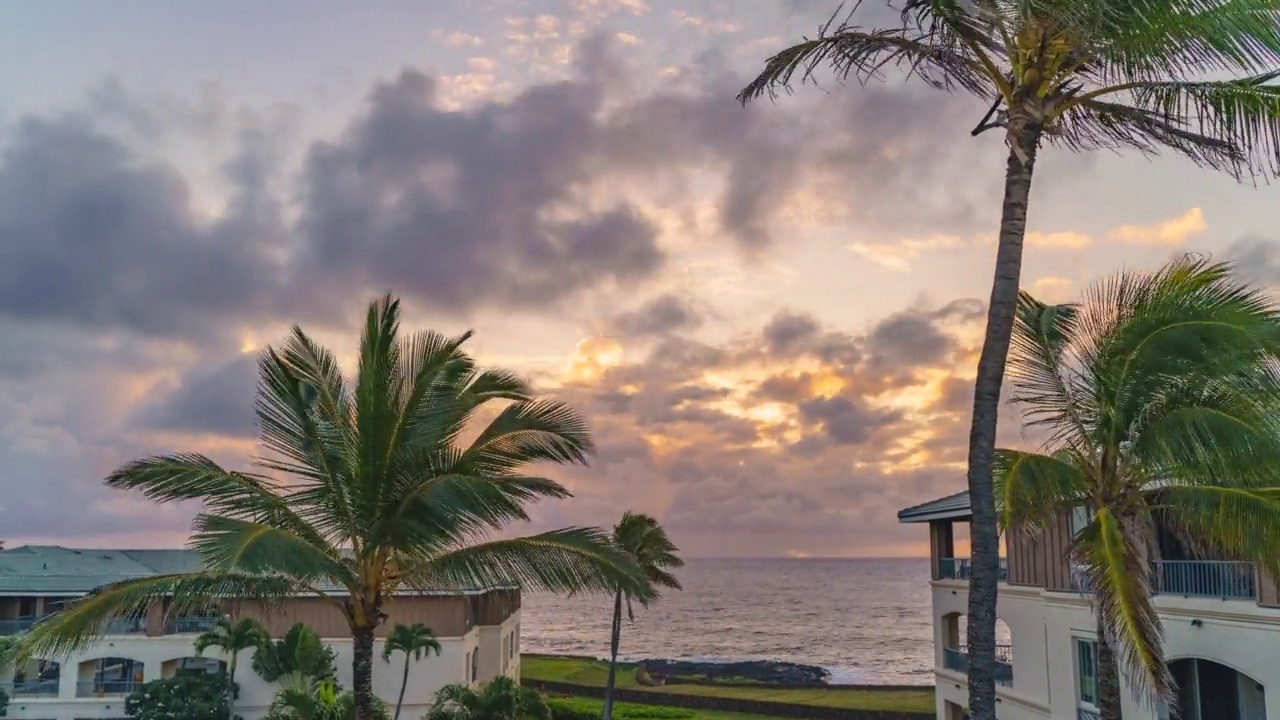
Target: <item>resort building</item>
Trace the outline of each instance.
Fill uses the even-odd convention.
[[[1255,565],[1200,556],[1160,529],[1157,518],[1158,555],[1153,562],[1153,599],[1163,626],[1165,656],[1179,687],[1180,717],[1189,720],[1280,720],[1280,587]],[[1093,720],[1097,719],[1096,622],[1086,581],[1072,566],[1067,550],[1073,537],[1090,520],[1082,507],[1035,534],[1014,528],[1002,539],[1007,557],[1002,562],[997,610],[997,717],[1001,720],[1064,719]],[[964,719],[967,705],[967,651],[964,640],[968,597],[969,561],[955,553],[954,525],[971,521],[967,491],[900,511],[900,522],[928,524],[930,535],[937,716],[941,720]],[[1167,720],[1168,709],[1135,700],[1129,687],[1122,687],[1125,720]]]
[[[198,657],[193,647],[196,636],[214,625],[218,615],[174,616],[158,605],[144,616],[112,622],[98,643],[71,656],[39,658],[2,672],[0,681],[10,697],[7,717],[17,720],[88,720],[125,718],[125,698],[143,683],[188,671],[218,671],[230,658],[214,647]],[[501,674],[519,678],[520,593],[514,588],[461,588],[397,594],[384,608],[389,617],[379,630],[375,650],[373,682],[375,694],[393,704],[400,690],[404,657],[396,653],[389,664],[381,660],[382,640],[394,624],[423,623],[434,630],[443,651],[411,664],[403,717],[422,717],[437,689],[448,683],[481,684]],[[0,635],[18,635],[65,603],[106,584],[141,577],[197,570],[200,561],[193,551],[68,549],[54,546],[25,546],[0,551]],[[320,598],[300,595],[267,608],[257,603],[227,603],[220,611],[234,617],[255,616],[275,639],[280,637],[294,624],[301,621],[318,633],[337,655],[338,684],[351,688],[352,642],[342,612]],[[250,667],[254,650],[245,650],[238,659],[236,713],[246,720],[259,720],[280,688],[259,678]]]

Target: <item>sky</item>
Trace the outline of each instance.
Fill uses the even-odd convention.
[[[1005,148],[997,133],[969,136],[986,105],[890,75],[864,86],[823,83],[742,108],[733,97],[770,54],[814,31],[837,5],[823,0],[501,0],[334,2],[310,0],[134,1],[51,0],[0,7],[0,498],[0,535],[7,544],[166,548],[184,543],[195,507],[159,506],[101,483],[122,462],[152,454],[194,450],[243,469],[256,451],[252,408],[258,353],[298,324],[350,361],[366,304],[387,291],[402,297],[404,327],[476,332],[469,347],[483,363],[521,372],[544,394],[572,403],[589,418],[600,451],[587,468],[547,468],[575,497],[534,507],[530,531],[565,525],[610,525],[627,509],[655,514],[687,556],[895,556],[927,553],[925,528],[897,524],[896,510],[962,489],[972,378],[992,272]],[[1023,286],[1049,302],[1072,301],[1088,283],[1124,268],[1150,268],[1184,251],[1235,259],[1257,283],[1280,284],[1275,188],[1242,184],[1175,159],[1044,149],[1036,169]],[[1029,443],[1014,408],[1002,410],[1001,444]]]

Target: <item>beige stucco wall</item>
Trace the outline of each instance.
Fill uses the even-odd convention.
[[[998,716],[1002,720],[1030,720],[1077,717],[1075,638],[1094,638],[1097,623],[1087,597],[1075,593],[1049,592],[1035,588],[1013,587],[1002,584],[996,614],[1009,626],[1013,647],[1014,682],[1011,687],[997,686]],[[1165,653],[1170,660],[1193,657],[1211,660],[1245,673],[1270,691],[1266,711],[1267,720],[1280,720],[1280,610],[1259,607],[1252,601],[1161,596],[1154,599],[1164,627]],[[932,584],[938,717],[943,719],[946,702],[967,706],[967,679],[964,675],[943,669],[944,619],[950,613],[967,613],[967,584],[962,581],[937,581]],[[1126,683],[1124,717],[1130,720],[1156,720],[1160,715],[1152,704],[1135,701]]]

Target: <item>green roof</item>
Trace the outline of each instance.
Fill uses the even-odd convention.
[[[75,549],[58,546],[28,545],[0,551],[0,596],[27,595],[82,595],[108,584],[151,576],[199,571],[202,566],[196,551],[188,549]],[[448,593],[473,593],[496,588],[441,588],[435,592]]]
[[[898,514],[899,521],[905,523],[952,519],[968,519],[971,515],[969,494],[967,490],[925,503],[903,509]]]
[[[40,546],[30,545],[0,551],[0,594],[82,594],[106,584],[161,574],[198,571],[201,566],[197,555],[192,550],[157,550],[75,549],[58,546]]]

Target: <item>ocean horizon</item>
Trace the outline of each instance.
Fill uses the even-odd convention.
[[[667,592],[648,608],[636,607],[635,623],[624,622],[619,657],[628,661],[651,658],[711,661],[774,660],[819,666],[830,670],[832,683],[932,685],[934,679],[929,558],[692,558],[677,574],[685,590]],[[529,593],[523,602],[521,626],[523,652],[608,657],[612,598],[600,596],[561,597]]]

